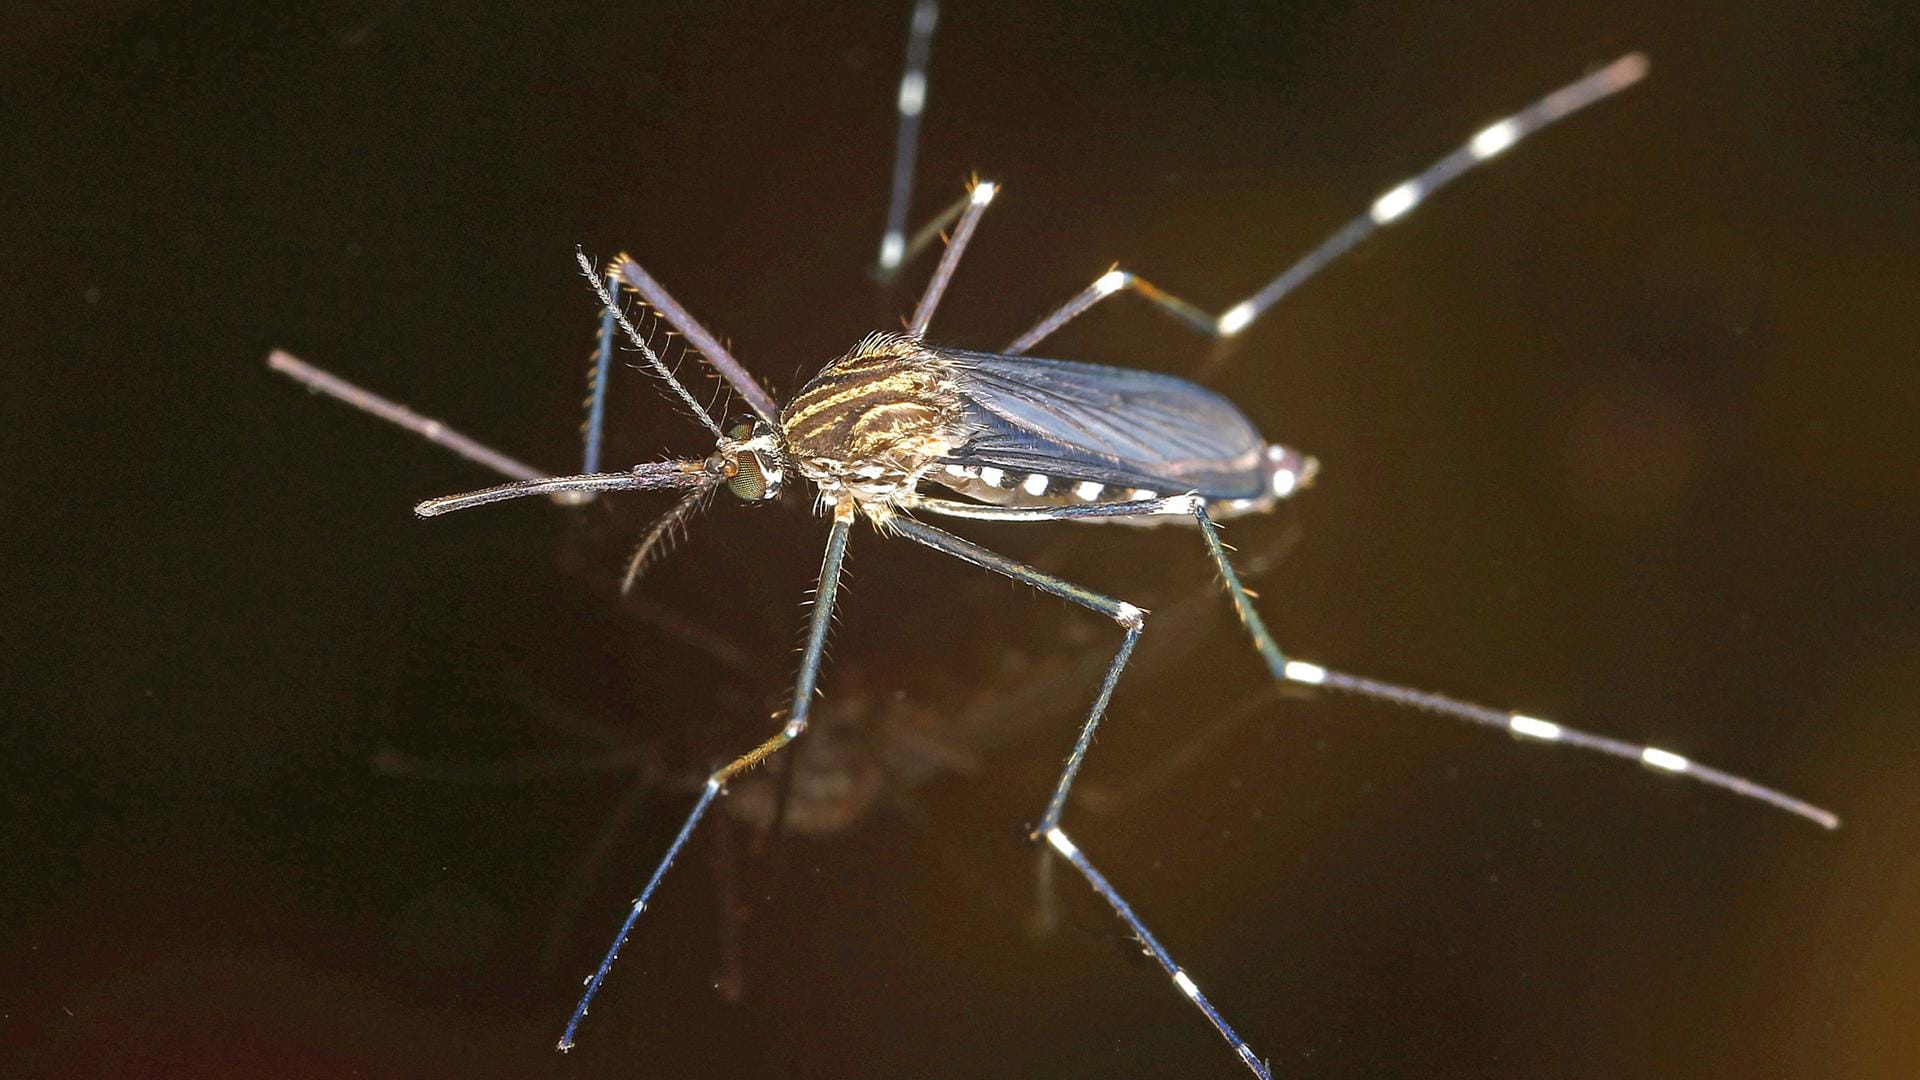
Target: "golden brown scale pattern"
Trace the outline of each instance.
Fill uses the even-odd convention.
[[[798,470],[831,498],[844,490],[864,499],[883,499],[908,492],[921,475],[968,438],[962,424],[963,406],[951,373],[952,361],[904,334],[873,333],[814,377],[781,412],[781,430],[788,454]]]

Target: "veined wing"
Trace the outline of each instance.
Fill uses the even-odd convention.
[[[956,464],[994,467],[1166,493],[1194,490],[1211,499],[1254,498],[1265,493],[1266,474],[1262,466],[1263,439],[1249,420],[1227,398],[1187,380],[1151,372],[1068,361],[941,349],[951,363],[966,410],[965,423],[977,433],[948,458]]]

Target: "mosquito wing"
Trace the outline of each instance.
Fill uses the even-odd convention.
[[[1187,380],[1152,372],[1032,357],[942,349],[942,356],[950,360],[966,410],[966,425],[978,433],[946,459],[960,466],[987,467],[1163,493],[1194,491],[1209,499],[1244,499],[1262,496],[1268,479],[1262,460],[1266,443],[1249,420],[1227,398]]]

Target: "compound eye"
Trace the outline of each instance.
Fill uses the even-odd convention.
[[[726,437],[737,442],[743,442],[751,438],[755,432],[755,426],[753,420],[746,418],[739,418],[729,425]]]
[[[769,468],[758,453],[746,452],[734,459],[732,470],[727,477],[726,486],[730,493],[745,501],[763,501],[776,497],[780,492],[782,477],[778,468]]]

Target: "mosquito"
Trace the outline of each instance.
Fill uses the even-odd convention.
[[[557,1045],[568,1050],[617,957],[673,863],[729,784],[807,733],[841,576],[854,526],[863,519],[881,535],[918,544],[1113,620],[1122,638],[1097,680],[1092,703],[1030,836],[1075,870],[1135,937],[1176,987],[1252,1074],[1269,1079],[1271,1072],[1064,827],[1063,816],[1096,732],[1149,621],[1146,609],[989,550],[924,520],[1165,524],[1193,529],[1255,651],[1277,684],[1339,692],[1630,761],[1753,799],[1832,830],[1839,817],[1791,795],[1667,751],[1330,668],[1284,652],[1268,630],[1221,539],[1219,521],[1268,512],[1318,479],[1317,459],[1265,437],[1232,401],[1191,381],[1152,372],[1029,355],[1061,327],[1115,294],[1128,291],[1210,338],[1231,338],[1352,247],[1407,216],[1442,187],[1556,121],[1631,87],[1648,73],[1646,58],[1630,53],[1487,125],[1423,171],[1386,189],[1367,208],[1252,294],[1215,315],[1116,266],[995,353],[948,347],[928,340],[927,331],[970,239],[1000,188],[980,181],[910,242],[900,226],[926,85],[925,63],[935,12],[931,0],[916,4],[900,95],[894,200],[877,267],[884,277],[952,225],[946,247],[902,332],[874,332],[827,365],[782,406],[650,273],[625,254],[603,269],[576,252],[579,268],[599,298],[606,322],[594,395],[603,395],[614,326],[669,393],[714,439],[705,457],[648,462],[614,473],[597,469],[598,403],[583,474],[554,477],[528,469],[507,484],[421,502],[415,512],[425,518],[535,494],[575,500],[618,491],[678,491],[681,498],[645,533],[626,574],[627,586],[720,491],[749,505],[775,502],[789,485],[809,488],[813,510],[829,525],[791,701],[773,734],[710,774],[587,983]],[[750,410],[722,424],[680,381],[622,305],[621,291],[636,294],[645,314],[675,331]],[[411,417],[430,438],[441,434],[422,418]]]
[[[781,404],[635,260],[623,255],[603,270],[577,252],[578,266],[631,348],[715,441],[706,457],[643,463],[625,471],[527,479],[421,502],[415,513],[429,518],[526,495],[671,490],[684,493],[643,540],[633,570],[722,490],[747,504],[773,503],[792,481],[810,486],[814,511],[830,523],[791,703],[777,732],[712,773],[589,980],[558,1044],[568,1050],[620,951],[672,864],[728,784],[807,732],[840,579],[854,526],[863,520],[884,536],[910,541],[1110,618],[1122,634],[1077,737],[1031,834],[1079,872],[1249,1070],[1265,1079],[1271,1072],[1062,825],[1070,794],[1116,687],[1148,623],[1146,609],[1002,555],[924,520],[931,517],[978,521],[1177,523],[1194,529],[1254,647],[1276,681],[1338,691],[1637,762],[1754,799],[1832,829],[1838,817],[1790,795],[1667,751],[1328,668],[1283,652],[1263,622],[1222,542],[1218,521],[1265,512],[1314,483],[1320,465],[1301,450],[1268,440],[1225,396],[1175,376],[1028,354],[1062,326],[1111,295],[1129,289],[1212,337],[1236,335],[1310,276],[1378,229],[1401,219],[1439,188],[1542,127],[1640,81],[1648,62],[1632,53],[1482,129],[1454,152],[1378,197],[1370,208],[1261,289],[1217,316],[1115,268],[995,353],[931,343],[926,334],[965,248],[999,188],[989,181],[972,184],[943,253],[903,332],[870,333]],[[721,424],[682,383],[626,312],[608,281],[636,292],[647,309],[681,335],[750,408],[752,414]],[[902,87],[902,114],[920,106]],[[883,262],[905,243],[884,246]]]
[[[946,706],[842,689],[814,718],[807,750],[778,774],[756,772],[733,783],[721,808],[729,819],[763,839],[778,834],[825,840],[850,833],[889,806],[905,809],[912,791],[947,773],[977,773],[984,757],[1079,703],[1088,682],[1098,678],[1108,663],[1105,653],[1084,648],[1070,655],[1028,657],[1014,651],[993,666],[1006,669],[984,685],[977,679],[943,697]],[[706,777],[668,770],[664,748],[563,704],[523,676],[508,678],[508,691],[536,721],[595,746],[583,752],[540,753],[476,763],[421,758],[390,745],[377,749],[370,764],[381,775],[463,785],[508,785],[564,777],[625,773],[633,777],[577,860],[542,954],[545,970],[585,893],[649,792],[693,795]],[[275,351],[269,366],[309,387],[447,448],[508,478],[530,479],[548,475],[448,426],[283,351]],[[1192,738],[1139,775],[1108,789],[1080,786],[1076,804],[1103,815],[1165,784],[1281,695],[1274,691],[1243,696]],[[641,624],[701,652],[714,667],[746,682],[772,673],[747,647],[658,603],[630,596],[626,606]],[[1137,678],[1166,673],[1202,644],[1214,601],[1199,593],[1178,599],[1155,617],[1161,648],[1144,652],[1130,665]],[[723,829],[714,860],[722,920],[720,989],[727,1000],[739,1000],[746,976],[741,952],[747,909],[740,897],[732,848]],[[1038,859],[1030,927],[1043,934],[1055,925],[1051,858]],[[1270,573],[1300,537],[1293,528],[1238,563],[1248,579]],[[590,461],[596,442],[599,395],[591,395],[582,427]],[[589,382],[596,386],[607,354],[602,334],[591,364]]]

